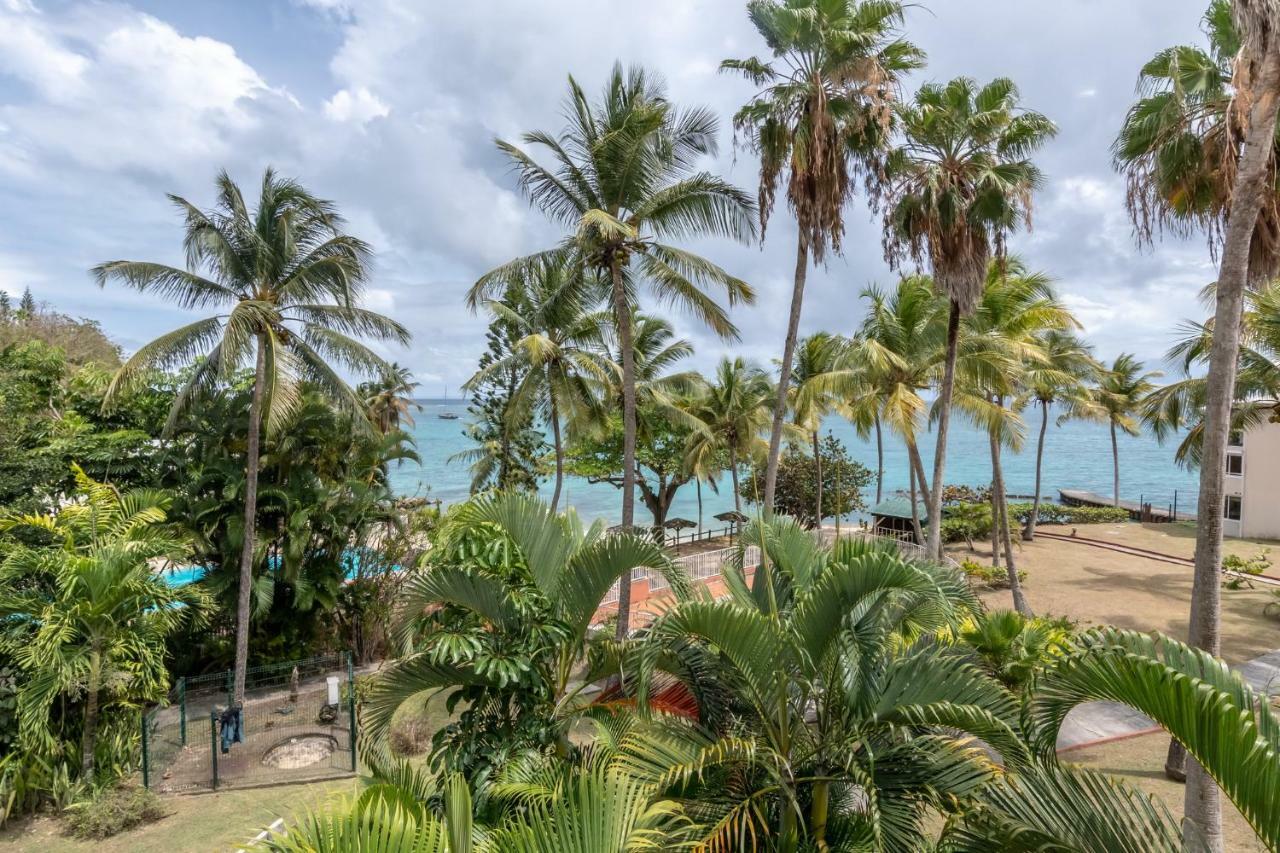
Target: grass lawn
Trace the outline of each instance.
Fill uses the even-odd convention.
[[[289,818],[344,796],[355,796],[358,782],[354,777],[336,780],[253,789],[225,790],[215,793],[167,796],[161,799],[167,816],[158,821],[101,841],[79,841],[63,835],[60,822],[49,816],[20,823],[0,832],[0,850],[33,851],[48,853],[162,853],[224,851],[237,849],[278,817]]]
[[[1191,568],[1081,544],[1045,539],[1025,543],[1015,539],[1015,561],[1028,574],[1022,585],[1032,608],[1037,614],[1069,617],[1084,627],[1107,624],[1143,631],[1157,630],[1185,640],[1192,587]],[[1280,647],[1280,619],[1262,616],[1263,607],[1275,598],[1268,587],[1258,584],[1256,589],[1222,590],[1222,657],[1231,663],[1239,663]],[[1194,527],[1189,524],[1119,524],[1078,525],[1079,536],[1125,544],[1175,556],[1191,556],[1194,551]],[[1277,544],[1227,539],[1225,551],[1249,557]],[[976,554],[962,544],[948,548],[957,560],[967,557],[989,563],[990,547],[976,542]],[[1012,608],[1012,601],[1008,590],[992,590],[981,595],[988,608]],[[1071,527],[1044,525],[1046,531],[1070,534]],[[1273,553],[1278,565],[1267,573],[1280,575],[1280,546]]]
[[[1177,819],[1183,814],[1184,785],[1165,779],[1162,768],[1169,739],[1162,733],[1154,733],[1111,742],[1099,746],[1072,750],[1062,754],[1062,760],[1119,778],[1163,801]],[[1223,826],[1227,852],[1232,853],[1262,853],[1266,849],[1252,829],[1225,797],[1223,803]]]

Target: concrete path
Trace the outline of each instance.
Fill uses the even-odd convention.
[[[1098,742],[1159,729],[1154,721],[1126,705],[1109,701],[1086,702],[1072,709],[1065,719],[1059,733],[1057,749],[1061,751]],[[1270,696],[1280,695],[1280,650],[1276,650],[1240,665],[1236,669],[1250,686],[1260,694]]]

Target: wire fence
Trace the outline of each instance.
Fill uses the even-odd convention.
[[[356,720],[353,671],[350,653],[342,653],[251,668],[247,673],[245,697],[236,727],[232,699],[233,672],[229,671],[180,678],[171,693],[170,703],[149,709],[141,715],[143,785],[160,793],[189,792],[223,787],[279,784],[354,773],[356,768]]]

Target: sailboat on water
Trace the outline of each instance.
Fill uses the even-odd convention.
[[[437,418],[445,420],[455,420],[459,419],[459,415],[448,410],[438,413]],[[447,402],[447,384],[444,390],[444,398]]]

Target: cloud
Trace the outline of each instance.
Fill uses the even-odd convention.
[[[354,90],[342,89],[335,93],[331,99],[325,102],[323,109],[326,116],[334,121],[352,121],[362,125],[373,119],[386,117],[390,112],[390,108],[368,89],[363,87],[358,87]]]
[[[525,202],[493,140],[562,126],[567,74],[595,94],[613,62],[640,63],[666,76],[673,101],[708,106],[722,117],[721,153],[702,165],[754,191],[758,166],[749,152],[733,149],[729,118],[753,90],[745,80],[717,73],[720,60],[765,53],[740,0],[654,0],[645,4],[602,3],[597,0],[492,0],[487,5],[409,0],[293,0],[291,30],[282,37],[270,4],[210,5],[198,16],[176,3],[158,17],[118,3],[75,0],[38,6],[19,0],[0,0],[0,250],[7,289],[28,281],[63,310],[95,314],[129,347],[178,324],[185,316],[147,296],[89,287],[85,269],[108,258],[130,257],[182,263],[180,224],[163,196],[171,190],[210,206],[213,175],[225,166],[249,193],[270,163],[339,205],[352,232],[370,241],[378,252],[370,300],[414,330],[413,349],[390,354],[419,373],[455,387],[469,375],[483,346],[484,320],[467,312],[462,296],[476,277],[496,264],[553,243],[560,234]],[[1012,0],[951,0],[908,11],[909,36],[929,52],[931,64],[908,84],[966,74],[982,80],[1005,74],[1017,80],[1026,104],[1050,114],[1062,132],[1037,158],[1049,180],[1036,202],[1035,230],[1010,242],[1031,267],[1051,273],[1107,358],[1124,349],[1158,360],[1178,319],[1201,314],[1195,294],[1213,273],[1202,241],[1169,241],[1150,253],[1136,250],[1108,148],[1131,100],[1137,71],[1160,47],[1194,40],[1202,4],[1146,0],[1046,4]],[[733,313],[742,338],[726,344],[679,313],[670,318],[698,346],[697,367],[733,351],[769,363],[781,349],[792,279],[796,228],[780,205],[763,248],[702,240],[692,247],[756,286],[758,303]],[[893,277],[882,259],[878,224],[860,197],[847,211],[846,252],[810,274],[801,331],[851,331],[862,316],[861,288]]]

